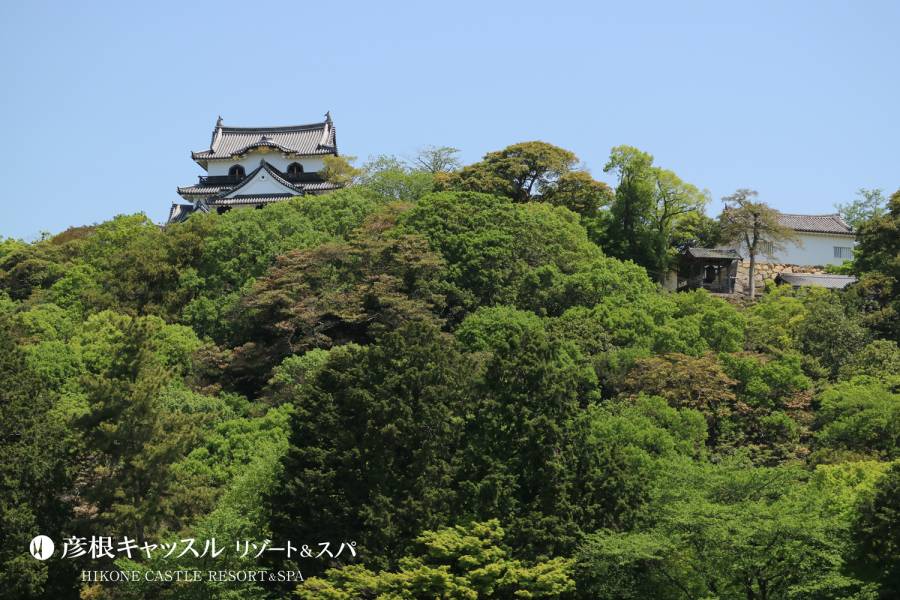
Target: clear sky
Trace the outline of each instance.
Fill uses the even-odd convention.
[[[2,51],[0,235],[34,239],[38,233],[105,220],[119,213],[144,212],[157,221],[164,220],[178,185],[192,184],[201,172],[188,153],[207,147],[217,114],[230,126],[314,123],[329,109],[335,120],[341,152],[361,157],[383,153],[408,156],[425,144],[455,145],[466,163],[514,142],[539,139],[573,150],[599,179],[610,180],[602,170],[611,146],[628,143],[654,154],[657,163],[713,194],[711,213],[718,213],[721,197],[743,186],[758,189],[761,199],[784,211],[823,213],[862,187],[896,190],[900,182],[900,1],[822,2],[526,2],[228,2],[5,2],[0,29]]]

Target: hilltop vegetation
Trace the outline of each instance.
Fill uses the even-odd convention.
[[[757,302],[737,305],[700,291],[669,295],[655,284],[681,244],[715,242],[717,225],[701,212],[708,196],[633,147],[614,148],[607,168],[619,180],[615,190],[592,178],[569,151],[532,141],[489,154],[481,162],[458,169],[448,149],[436,148],[413,169],[388,156],[367,164],[353,187],[251,210],[192,215],[185,223],[160,228],[142,215],[128,215],[33,242],[0,241],[0,487],[0,598],[300,598],[875,599],[899,595],[900,367],[897,282],[900,277],[900,191],[883,210],[860,222],[860,248],[853,267],[862,281],[846,291],[770,289]],[[36,534],[129,537],[158,542],[185,538],[306,543],[355,541],[356,559],[246,558],[117,558],[118,568],[301,569],[308,581],[300,585],[215,582],[99,585],[78,582],[78,560],[35,561],[21,551]]]

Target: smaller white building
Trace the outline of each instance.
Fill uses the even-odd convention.
[[[853,258],[853,251],[856,244],[854,230],[837,214],[815,215],[804,215],[780,213],[778,219],[780,224],[794,231],[798,237],[798,242],[784,242],[782,248],[774,248],[771,243],[761,242],[757,254],[757,263],[763,263],[785,265],[812,266],[839,265]],[[746,248],[737,249],[744,257],[748,256]]]

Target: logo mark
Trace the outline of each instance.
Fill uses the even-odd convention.
[[[53,541],[48,537],[44,535],[38,535],[32,539],[29,549],[32,556],[37,559],[43,561],[48,559],[53,553],[55,547]]]

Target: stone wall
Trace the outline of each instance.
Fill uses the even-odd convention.
[[[818,266],[806,266],[787,264],[757,263],[755,267],[756,292],[758,296],[765,290],[765,283],[774,279],[781,272],[791,273],[825,274],[825,268]],[[741,260],[738,265],[735,287],[735,294],[749,294],[749,260]]]

